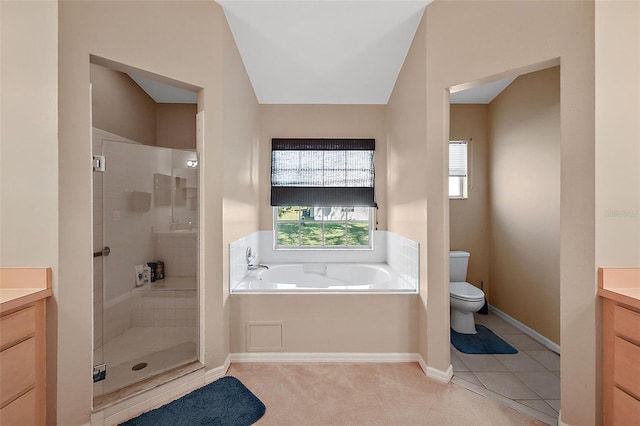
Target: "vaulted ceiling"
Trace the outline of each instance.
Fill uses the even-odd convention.
[[[353,1],[321,0],[278,1],[264,0],[217,0],[223,9],[259,102],[263,104],[386,104],[426,7],[432,0],[357,0]]]
[[[387,103],[425,10],[432,0],[216,0],[222,7],[258,100],[262,104],[383,104]],[[516,78],[513,77],[451,94],[451,103],[488,104]],[[133,79],[158,102],[197,103],[196,94],[131,75]]]

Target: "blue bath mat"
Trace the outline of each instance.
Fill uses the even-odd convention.
[[[121,425],[130,426],[190,426],[195,425],[250,426],[263,416],[266,410],[264,404],[236,378],[230,376],[226,376],[163,406],[122,423]]]
[[[482,325],[476,324],[477,334],[465,334],[459,333],[451,329],[451,343],[461,352],[469,354],[516,354],[517,350],[486,327]]]

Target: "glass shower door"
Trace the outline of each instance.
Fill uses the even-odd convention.
[[[106,374],[105,379],[94,382],[94,397],[108,394],[196,360],[198,352],[196,263],[197,255],[197,208],[189,208],[197,203],[197,172],[192,180],[174,174],[175,165],[198,159],[195,152],[170,149],[103,139],[94,148],[101,149],[105,164],[105,171],[98,177],[94,176],[94,192],[101,182],[102,200],[94,202],[94,210],[101,206],[102,242],[97,246],[110,248],[109,256],[97,256],[95,271],[102,270],[102,286],[99,303],[96,289],[95,341],[94,364],[105,364]],[[178,208],[185,211],[181,216],[182,222],[173,217]],[[137,272],[144,267],[141,278]],[[177,222],[189,225],[176,226]]]

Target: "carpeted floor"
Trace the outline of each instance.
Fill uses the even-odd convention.
[[[266,405],[266,414],[255,424],[260,426],[281,425],[394,425],[398,426],[429,425],[543,425],[544,423],[452,383],[444,385],[427,378],[417,363],[351,364],[276,364],[243,363],[231,365],[227,374],[238,378]]]

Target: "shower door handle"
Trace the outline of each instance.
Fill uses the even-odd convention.
[[[110,253],[110,247],[106,246],[100,251],[98,251],[93,253],[93,257],[108,256]]]

